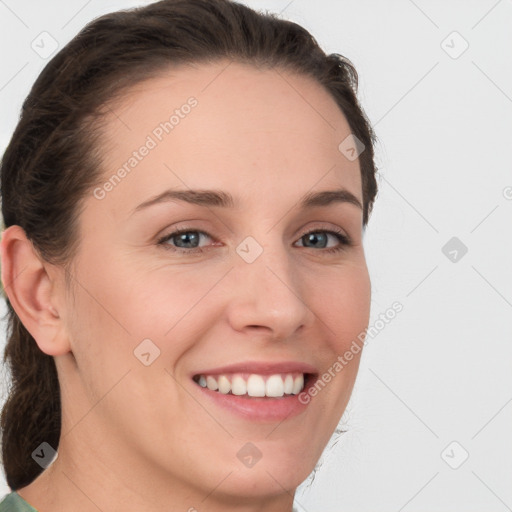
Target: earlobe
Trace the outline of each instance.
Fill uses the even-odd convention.
[[[62,320],[52,301],[56,299],[54,293],[56,289],[54,277],[48,273],[47,268],[49,264],[43,261],[34,249],[31,241],[27,239],[25,232],[20,226],[14,225],[3,231],[0,247],[1,251],[1,277],[3,286],[10,303],[21,321],[43,352],[49,355],[61,355],[70,351],[69,343]]]

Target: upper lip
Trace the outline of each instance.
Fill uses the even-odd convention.
[[[213,375],[239,373],[250,373],[270,375],[273,374],[298,372],[316,374],[317,370],[315,367],[307,363],[292,361],[283,361],[279,362],[265,361],[248,361],[228,365],[220,367],[206,369],[194,372],[193,376],[196,375]]]

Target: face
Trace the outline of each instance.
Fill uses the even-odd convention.
[[[350,397],[359,365],[360,351],[340,370],[336,363],[365,329],[369,320],[370,284],[362,243],[362,193],[359,161],[346,159],[337,146],[351,133],[346,119],[328,93],[310,78],[228,62],[176,69],[135,87],[115,107],[104,130],[104,181],[84,199],[80,222],[81,244],[72,269],[73,299],[66,302],[65,322],[71,353],[56,359],[63,392],[63,433],[72,429],[69,439],[102,439],[102,452],[93,455],[113,471],[123,471],[128,461],[141,467],[140,474],[157,475],[185,486],[232,496],[270,494],[297,487],[311,472],[338,423]],[[315,202],[303,203],[319,192],[342,190]],[[223,205],[217,195],[191,192],[209,190],[233,201]],[[305,392],[324,376],[324,384],[311,393]],[[298,399],[303,373],[306,389]]]

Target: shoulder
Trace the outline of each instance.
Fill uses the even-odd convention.
[[[0,512],[39,512],[25,501],[15,490],[0,499]]]

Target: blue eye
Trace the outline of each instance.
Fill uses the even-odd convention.
[[[199,253],[203,253],[204,249],[198,246],[202,234],[208,238],[213,239],[208,233],[192,228],[181,228],[158,240],[158,244],[168,250],[180,253],[194,254]],[[301,236],[300,240],[304,239],[309,243],[313,243],[313,245],[306,248],[319,248],[328,253],[335,253],[343,250],[347,247],[352,245],[351,241],[347,235],[340,231],[334,230],[317,230],[319,229],[305,233]],[[327,234],[333,236],[340,242],[337,246],[330,248],[324,247],[328,242]],[[175,246],[169,244],[170,240]]]
[[[206,233],[198,230],[183,228],[172,233],[159,240],[158,243],[163,245],[167,249],[172,250],[176,250],[179,252],[187,252],[191,253],[198,252],[203,252],[201,248],[197,248],[197,244],[199,241],[201,235],[210,236]],[[174,248],[165,242],[172,241],[175,243],[181,244],[182,243],[186,245],[183,247]],[[193,247],[186,246],[192,244]]]
[[[317,247],[322,244],[324,240],[326,245],[328,241],[327,235],[334,236],[339,241],[339,245],[331,248],[321,247],[320,248],[329,253],[335,253],[340,251],[351,245],[351,241],[349,239],[345,234],[340,231],[332,230],[314,230],[302,235],[301,240],[305,238],[310,242],[314,243],[313,247]]]

